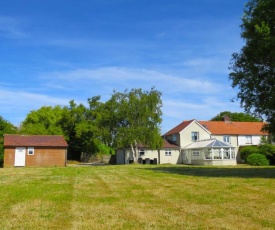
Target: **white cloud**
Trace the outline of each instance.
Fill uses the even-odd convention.
[[[0,16],[0,36],[1,34],[8,37],[17,38],[25,37],[26,35],[22,28],[22,22],[15,18],[10,17],[6,17]]]

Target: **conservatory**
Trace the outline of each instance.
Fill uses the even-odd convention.
[[[217,139],[207,139],[205,140],[199,140],[195,142],[192,143],[184,148],[183,153],[183,163],[187,164],[206,165],[237,165],[236,161],[235,148],[228,143],[226,143]]]

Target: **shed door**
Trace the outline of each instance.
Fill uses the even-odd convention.
[[[26,148],[22,147],[19,147],[15,149],[15,159],[14,166],[25,166],[25,160]]]
[[[116,164],[125,164],[125,151],[122,149],[118,149],[116,153]]]

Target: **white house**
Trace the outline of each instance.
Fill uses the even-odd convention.
[[[239,149],[243,146],[260,144],[262,138],[266,138],[269,134],[261,130],[265,122],[232,122],[227,119],[224,121],[198,121],[194,119],[192,120],[184,121],[163,135],[164,141],[163,147],[158,150],[152,150],[145,146],[139,145],[139,159],[140,163],[150,163],[165,164],[188,164],[211,165],[235,165],[241,162],[239,154]],[[116,159],[118,164],[127,164],[132,158],[131,148],[126,148],[117,150]]]

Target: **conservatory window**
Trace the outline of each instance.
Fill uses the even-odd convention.
[[[197,141],[199,138],[199,132],[193,132],[192,131],[191,136],[192,141]]]

